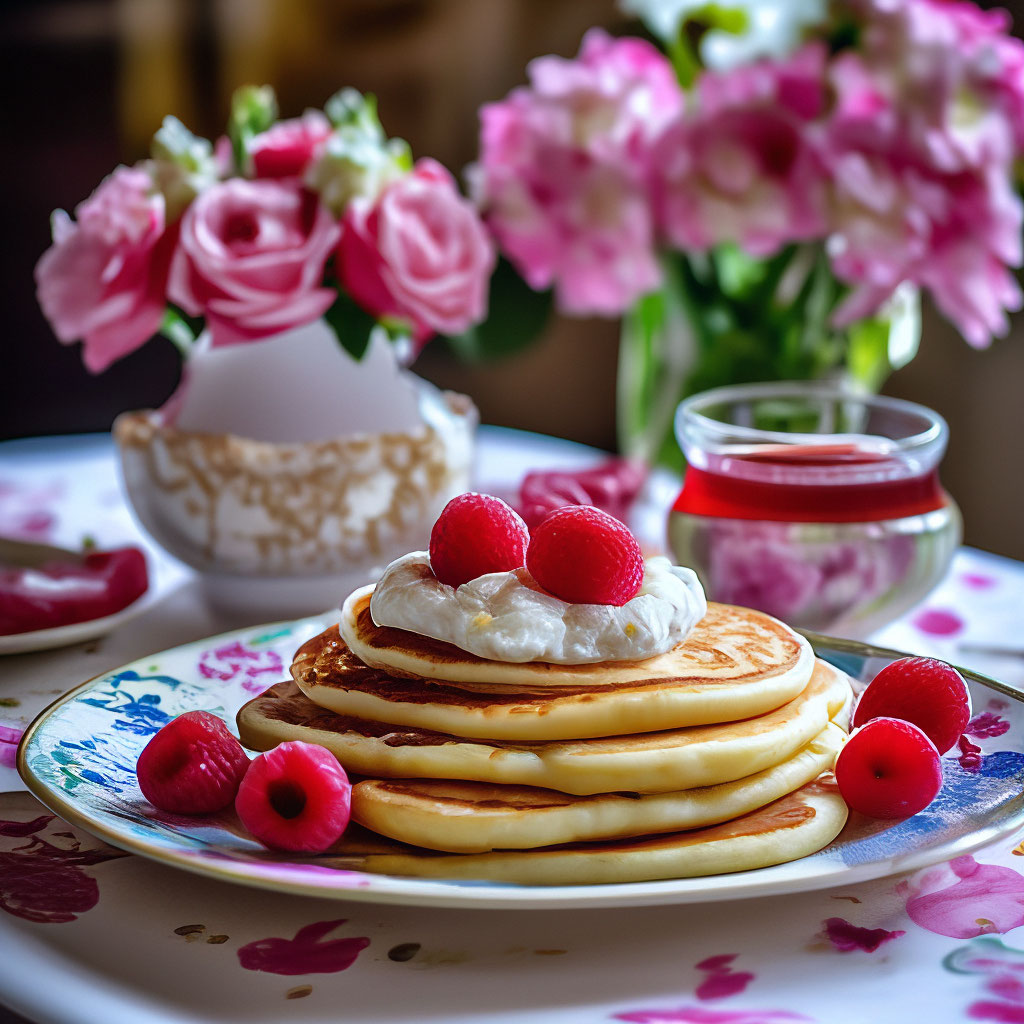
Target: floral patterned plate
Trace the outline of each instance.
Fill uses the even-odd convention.
[[[835,843],[811,857],[769,868],[703,878],[592,886],[530,887],[486,882],[427,880],[370,874],[347,870],[329,855],[298,857],[268,851],[247,837],[231,810],[205,819],[158,813],[140,794],[135,775],[136,757],[152,735],[172,717],[194,708],[212,711],[233,725],[235,713],[244,702],[284,676],[294,650],[329,624],[324,617],[246,629],[174,648],[90,680],[59,699],[30,725],[19,750],[18,769],[32,792],[58,815],[114,845],[196,873],[282,892],[411,905],[495,908],[546,908],[584,906],[632,906],[742,898],[831,887],[914,869],[962,855],[1017,829],[1024,821],[1024,699],[1004,685],[968,671],[981,746],[969,744],[945,758],[943,791],[926,811],[896,824],[853,817]],[[817,653],[861,681],[870,678],[897,653],[853,642],[810,636]]]

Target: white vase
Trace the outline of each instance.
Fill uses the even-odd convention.
[[[163,410],[123,413],[113,425],[126,491],[140,523],[160,546],[198,571],[211,603],[266,618],[316,613],[337,606],[351,590],[377,577],[385,565],[400,554],[426,546],[433,521],[449,498],[468,489],[477,413],[468,397],[441,392],[397,366],[390,343],[376,336],[364,360],[357,363],[342,349],[328,327],[320,322],[265,341],[219,349],[201,348],[189,363],[182,387]]]

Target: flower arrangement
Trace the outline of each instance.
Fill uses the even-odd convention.
[[[837,3],[734,0],[709,6],[696,0],[623,0],[665,46],[590,30],[576,58],[541,57],[529,65],[529,84],[481,110],[480,156],[472,176],[479,206],[504,255],[533,290],[552,290],[557,308],[570,315],[624,316],[620,379],[620,428],[626,452],[671,461],[680,457],[670,427],[678,398],[712,386],[743,381],[821,377],[842,371],[872,390],[915,353],[919,331],[918,292],[925,292],[972,346],[983,348],[1008,329],[1007,312],[1021,307],[1021,292],[1009,268],[1021,265],[1022,205],[1015,188],[1015,164],[1024,149],[1024,44],[1009,35],[1009,15],[959,0],[843,0]]]
[[[412,356],[433,334],[459,334],[485,318],[494,247],[472,204],[460,195],[452,175],[432,159],[413,161],[406,143],[385,137],[372,99],[346,88],[324,106],[295,119],[278,120],[276,97],[270,88],[245,87],[234,95],[227,133],[213,145],[169,116],[154,136],[150,158],[130,167],[119,166],[77,209],[74,221],[62,210],[52,216],[53,243],[36,265],[39,304],[62,342],[82,341],[85,366],[97,373],[162,331],[187,354],[204,324],[213,347],[250,343],[324,317],[352,357],[361,358],[378,323],[395,338],[407,339],[406,354]]]

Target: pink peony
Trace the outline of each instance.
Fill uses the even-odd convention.
[[[343,286],[356,301],[377,318],[392,317],[410,322],[419,343],[436,332],[457,335],[485,317],[489,282],[495,259],[493,247],[471,203],[460,195],[450,174],[434,160],[419,160],[414,171],[388,186],[376,201],[360,197],[351,201],[343,221],[337,268]]]
[[[559,141],[572,144],[598,158],[616,161],[626,155],[642,160],[648,155],[647,147],[660,130],[683,107],[683,97],[670,62],[648,42],[634,38],[614,39],[598,28],[587,31],[575,60],[552,56],[536,58],[527,67],[532,89],[516,90],[513,95],[529,94],[544,108]]]
[[[903,117],[903,130],[914,145],[927,154],[929,162],[948,172],[994,160],[1010,160],[1014,146],[1024,147],[1024,43],[1009,35],[1010,19],[1005,10],[981,10],[976,4],[943,0],[861,0],[866,17],[862,50],[881,89]]]
[[[83,362],[91,372],[98,373],[148,340],[159,329],[165,305],[164,292],[172,238],[165,235],[164,197],[154,191],[149,174],[141,167],[119,167],[76,210],[76,222],[61,210],[53,216],[53,244],[41,257],[35,269],[38,299],[59,340],[65,343],[83,340]]]
[[[482,107],[481,158],[474,172],[477,196],[498,243],[534,289],[555,287],[560,308],[569,313],[616,315],[661,282],[646,187],[653,141],[663,126],[682,109],[683,97],[668,61],[651,45],[638,39],[614,39],[597,29],[586,33],[578,58],[540,57],[528,66],[532,86],[515,90],[504,101]]]
[[[320,152],[332,130],[331,125],[327,118],[319,111],[309,110],[300,118],[281,121],[251,139],[248,149],[252,162],[253,176],[257,178],[284,178],[301,176],[312,161]]]
[[[874,313],[903,280],[929,289],[938,306],[973,346],[982,347],[1009,328],[1005,311],[1021,306],[1021,293],[1007,267],[1021,264],[1022,205],[1011,187],[1010,171],[997,145],[977,166],[950,155],[960,151],[951,143],[943,147],[908,122],[908,108],[893,106],[884,82],[878,80],[855,54],[837,59],[832,72],[837,94],[837,108],[825,131],[824,156],[832,176],[832,236],[830,247],[835,274],[854,289],[837,311],[836,323],[841,326]]]
[[[191,315],[205,315],[215,346],[258,339],[308,323],[325,313],[334,300],[335,290],[321,286],[325,264],[338,239],[339,228],[325,208],[294,179],[249,181],[235,178],[210,187],[195,199],[182,218],[179,246],[172,261],[168,295]]]
[[[931,257],[916,271],[916,280],[929,289],[937,306],[959,329],[970,344],[980,348],[988,345],[992,336],[1004,336],[1009,330],[1007,311],[1022,308],[1022,294],[1014,276],[1006,266],[1021,266],[1021,232],[1024,210],[1007,174],[996,172],[987,175],[961,174],[950,183],[948,216],[933,225]]]
[[[656,146],[654,185],[660,228],[672,244],[686,250],[702,250],[722,242],[736,242],[753,256],[767,256],[787,242],[820,236],[825,226],[826,177],[812,140],[811,123],[823,110],[825,50],[812,44],[785,62],[762,62],[723,73],[706,72],[698,81],[696,112],[678,117],[664,133]]]

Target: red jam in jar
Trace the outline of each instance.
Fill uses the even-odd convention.
[[[798,626],[861,636],[893,619],[920,600],[941,579],[960,540],[960,513],[939,482],[938,467],[948,433],[943,419],[924,407],[888,398],[858,395],[833,384],[802,383],[735,386],[706,392],[682,402],[677,415],[677,434],[688,462],[683,486],[670,514],[669,535],[676,559],[698,571],[710,599],[756,607]]]

